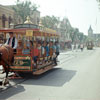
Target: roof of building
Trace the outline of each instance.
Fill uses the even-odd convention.
[[[15,12],[11,9],[11,7],[6,6],[2,5],[0,5],[0,10],[1,8],[7,11]]]
[[[90,24],[89,30],[90,30],[94,31],[93,30],[91,26]]]

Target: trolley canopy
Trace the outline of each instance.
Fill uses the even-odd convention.
[[[4,33],[15,32],[13,33],[23,35],[36,36],[59,36],[57,32],[54,30],[47,28],[46,29],[43,25],[42,26],[40,21],[39,26],[32,23],[29,17],[30,16],[27,16],[27,20],[23,23],[25,24],[20,24],[14,25],[14,29],[0,29],[0,33]]]
[[[26,28],[28,27],[24,28],[26,27],[20,27],[24,25],[23,24],[19,24],[20,26],[19,28],[18,24],[14,29],[0,29],[0,33],[4,33],[15,32],[13,33],[18,34],[25,35],[28,30],[31,30],[33,32],[33,36],[59,36],[59,34],[54,30],[47,28],[42,27],[38,27],[34,28],[36,27],[32,28],[33,27]],[[30,25],[29,24],[29,26],[30,26]],[[31,24],[31,26],[32,26],[32,25]]]

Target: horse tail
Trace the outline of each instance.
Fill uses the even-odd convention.
[[[0,53],[0,62],[2,59],[2,53]]]

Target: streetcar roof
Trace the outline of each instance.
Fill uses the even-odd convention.
[[[42,35],[47,34],[44,36],[51,34],[49,35],[58,36],[60,35],[58,33],[54,31],[54,32],[47,30],[42,30],[38,28],[17,28],[15,29],[0,29],[1,34],[2,33],[6,33],[13,32],[16,34],[26,34],[27,29],[28,30],[31,30],[36,33],[36,32],[41,33],[36,35],[38,36],[39,35],[40,37],[42,32]]]

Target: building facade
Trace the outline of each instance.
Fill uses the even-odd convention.
[[[20,16],[16,17],[16,13],[14,11],[11,7],[12,6],[6,6],[0,5],[0,29],[5,28],[10,28],[12,24],[13,25],[18,24],[22,24],[22,18],[21,20]],[[37,11],[33,11],[35,12],[30,16],[31,18],[32,23],[38,25],[39,24],[40,16],[40,12],[36,10]]]
[[[13,23],[14,15],[14,11],[10,9],[5,6],[0,5],[0,29],[3,28],[10,28],[10,24]]]
[[[31,20],[33,24],[38,25],[39,25],[40,17],[40,12],[37,10],[35,11],[34,12],[31,16]]]
[[[70,36],[70,32],[71,28],[72,28],[70,23],[68,19],[66,18],[65,18],[61,21],[60,26],[59,32],[61,37],[60,36],[60,41],[62,49],[65,49],[68,48],[66,49],[71,48],[71,43],[72,41]]]
[[[91,39],[93,39],[93,30],[91,26],[91,24],[88,30],[88,37]]]
[[[88,32],[88,39],[93,41],[95,46],[100,46],[100,33],[94,33],[92,27],[90,25]]]

